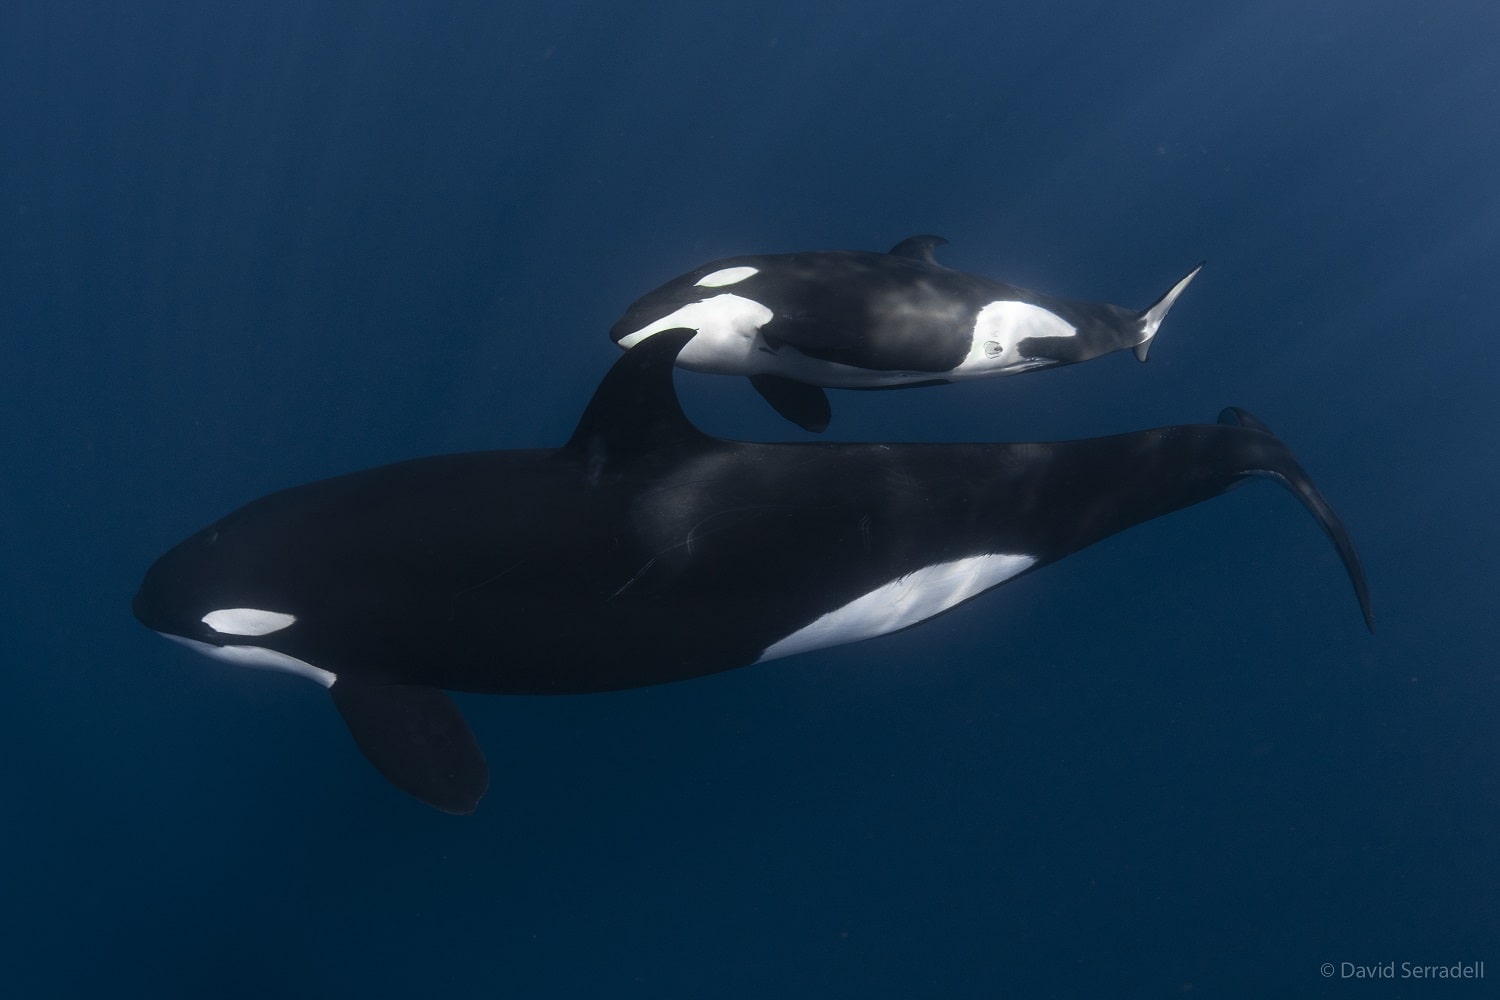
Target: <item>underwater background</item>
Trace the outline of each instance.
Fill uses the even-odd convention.
[[[0,994],[7,996],[973,997],[1490,995],[1500,975],[1500,666],[1496,657],[1496,273],[1500,258],[1500,8],[1489,2],[797,3],[126,3],[14,0],[0,9],[0,577],[5,636]],[[1206,258],[1141,366],[1127,354],[1017,378],[898,393],[835,393],[831,439],[1048,440],[1213,419],[1223,405],[1244,405],[1285,438],[1351,529],[1369,573],[1379,634],[1367,635],[1335,552],[1295,501],[1265,483],[1134,529],[904,634],[666,687],[563,699],[456,696],[491,760],[492,789],[473,817],[444,816],[395,791],[363,760],[323,692],[295,676],[235,669],[162,641],[132,620],[129,601],[152,558],[233,507],[278,488],[422,454],[560,444],[617,352],[606,331],[633,298],[703,261],[737,253],[884,248],[926,231],[947,236],[946,265],[1061,295],[1141,307]],[[740,380],[678,374],[688,414],[714,434],[803,440]],[[1403,981],[1401,964],[1487,963],[1486,981]],[[1357,982],[1344,966],[1393,967],[1392,979]]]

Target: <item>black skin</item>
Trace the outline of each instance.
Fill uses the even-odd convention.
[[[1051,311],[1077,330],[1074,336],[1022,340],[1017,350],[1025,358],[1046,360],[1044,367],[1075,364],[1138,344],[1144,312],[1101,303],[1064,299],[946,268],[937,262],[933,251],[947,240],[926,234],[905,239],[888,253],[857,251],[817,251],[725,258],[708,263],[672,280],[635,301],[610,331],[615,342],[691,303],[726,292],[753,300],[768,308],[773,316],[759,331],[771,354],[788,348],[811,358],[877,373],[894,372],[931,374],[892,385],[861,386],[856,388],[908,388],[941,384],[969,353],[976,315],[990,302],[1005,300],[1027,303]],[[822,388],[776,372],[750,375],[753,386],[783,416],[813,433],[825,430],[832,410]],[[700,288],[698,280],[715,271],[742,266],[755,267],[757,274],[722,288]]]
[[[483,760],[456,711],[435,689],[514,694],[590,692],[674,681],[747,665],[783,637],[887,582],[933,564],[985,553],[1026,554],[1041,566],[1140,522],[1204,501],[1258,475],[1282,481],[1317,517],[1342,555],[1368,624],[1371,620],[1364,575],[1346,531],[1283,443],[1239,411],[1226,411],[1227,423],[1168,427],[1082,441],[1002,444],[759,444],[719,440],[698,432],[680,411],[672,385],[673,361],[689,334],[670,330],[623,355],[599,388],[572,439],[561,449],[473,453],[414,460],[285,490],[245,506],[166,553],[150,570],[135,601],[136,616],[154,630],[213,643],[258,645],[336,673],[335,699],[363,749],[396,784],[449,811],[467,811],[482,793]],[[388,729],[404,715],[431,723],[459,758],[433,767],[469,769],[456,791],[419,767],[405,775],[410,740],[389,740]],[[260,608],[298,615],[292,627],[258,638],[219,635],[199,620],[207,611],[230,607]]]
[[[707,263],[639,298],[610,331],[615,341],[688,303],[725,291],[766,304],[774,316],[760,331],[773,349],[789,344],[807,356],[869,370],[944,373],[956,367],[967,356],[975,314],[991,301],[1012,300],[1033,304],[1053,312],[1078,329],[1075,338],[1049,338],[1044,355],[1058,364],[1074,363],[1129,346],[1142,313],[1112,305],[1063,299],[943,267],[933,258],[932,249],[945,241],[938,237],[912,237],[887,253],[860,251],[816,251],[728,258]],[[698,287],[695,282],[711,272],[737,266],[755,266],[759,273],[720,290]]]

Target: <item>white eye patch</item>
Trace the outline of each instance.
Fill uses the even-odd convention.
[[[706,275],[695,282],[695,286],[706,287],[720,287],[741,282],[758,273],[758,269],[751,266],[737,266],[718,270]]]
[[[220,634],[240,636],[261,636],[285,629],[296,621],[296,616],[290,614],[251,608],[229,608],[212,611],[202,616],[201,621]]]

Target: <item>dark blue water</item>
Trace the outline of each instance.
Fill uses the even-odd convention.
[[[1036,4],[857,3],[444,5],[363,3],[97,4],[19,0],[0,8],[0,526],[5,644],[2,994],[9,996],[921,997],[1486,995],[1500,976],[1500,670],[1496,658],[1496,263],[1500,258],[1500,14],[1484,2]],[[392,790],[361,758],[323,693],[300,678],[233,669],[165,643],[133,622],[128,603],[148,562],[187,533],[264,491],[418,454],[560,443],[616,352],[605,331],[633,297],[705,259],[738,252],[886,247],[917,231],[947,235],[950,265],[1065,295],[1143,306],[1201,257],[1210,264],[1173,312],[1144,367],[1123,356],[1006,381],[907,393],[836,394],[834,435],[854,439],[1048,439],[1210,419],[1227,403],[1249,407],[1288,440],[1349,524],[1369,570],[1381,633],[1366,635],[1334,552],[1293,500],[1266,485],[1145,525],[904,635],[666,688],[570,699],[461,698],[493,764],[492,791],[473,818],[444,817]],[[737,382],[680,376],[689,413],[717,434],[798,437]],[[1399,963],[1487,962],[1487,983],[1402,982]],[[1321,963],[1396,964],[1391,984],[1324,979]]]

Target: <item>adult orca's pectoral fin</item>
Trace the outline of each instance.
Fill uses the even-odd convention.
[[[444,812],[461,815],[473,812],[488,786],[488,768],[481,749],[457,706],[437,688],[414,685],[367,685],[339,678],[330,689],[334,702],[363,754],[397,788]]]
[[[749,376],[750,383],[768,403],[781,415],[806,430],[816,433],[824,432],[831,419],[831,409],[826,393],[821,387],[770,374],[758,374]]]

